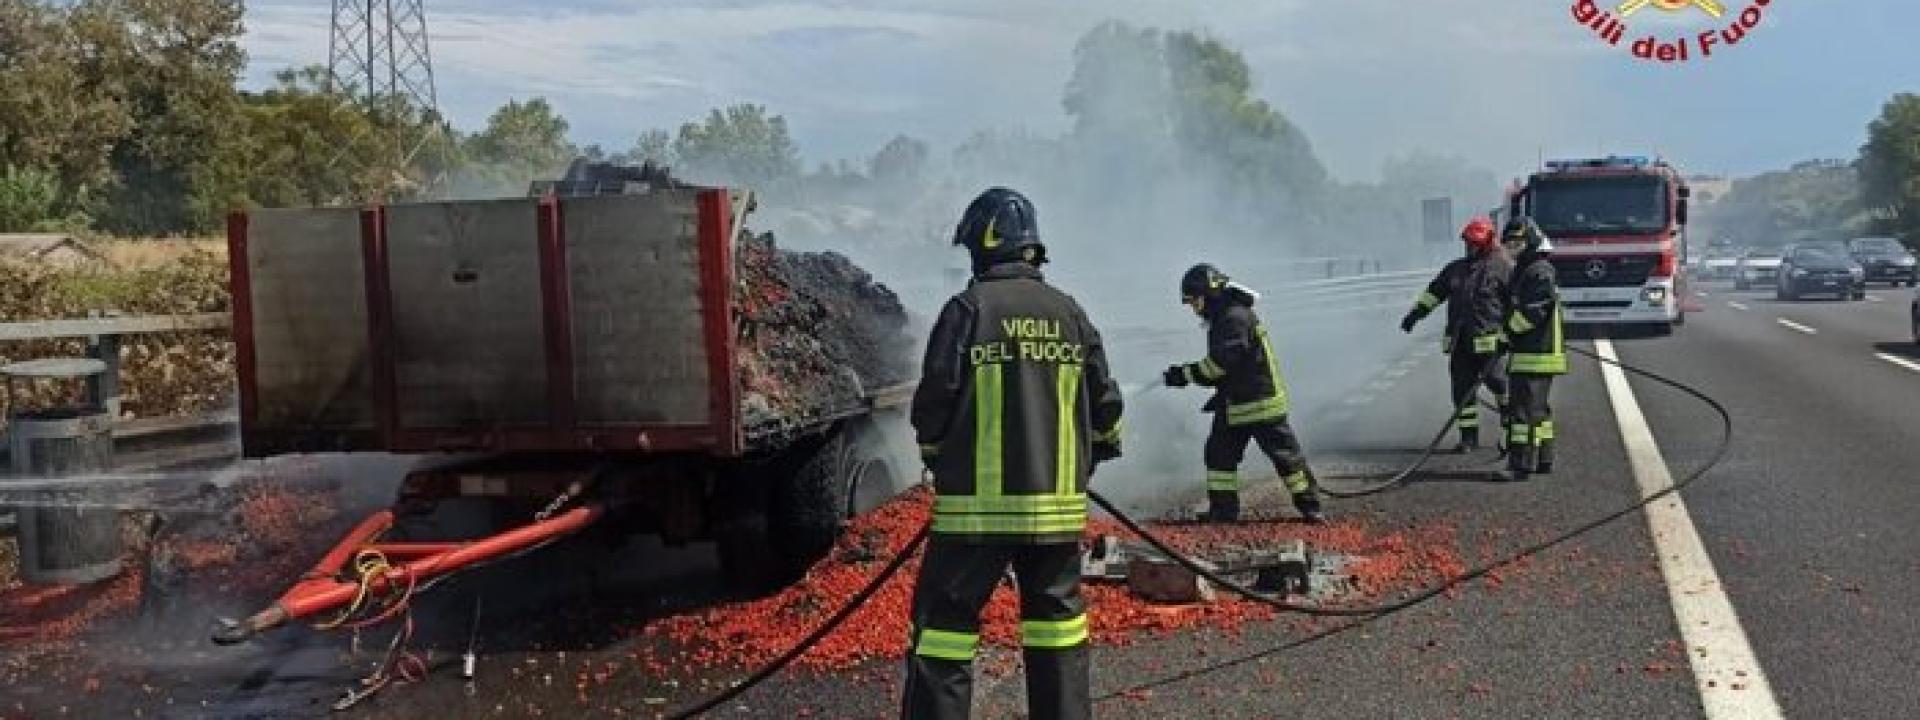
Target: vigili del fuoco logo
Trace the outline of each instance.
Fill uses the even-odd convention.
[[[1668,64],[1707,60],[1745,42],[1763,22],[1774,0],[1752,0],[1737,13],[1722,0],[1625,0],[1614,5],[1608,0],[1576,0],[1571,9],[1573,18],[1604,43],[1627,50],[1634,58]],[[1633,33],[1631,24],[1656,12],[1692,13],[1709,22],[1705,29],[1693,34],[1665,35],[1654,33]]]

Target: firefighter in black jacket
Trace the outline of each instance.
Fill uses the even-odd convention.
[[[1203,318],[1207,329],[1207,355],[1198,361],[1169,367],[1162,378],[1170,388],[1196,384],[1217,389],[1207,408],[1215,413],[1203,451],[1209,495],[1208,522],[1237,522],[1239,514],[1239,467],[1249,440],[1256,442],[1269,458],[1291,494],[1296,510],[1309,522],[1323,521],[1320,502],[1305,464],[1300,445],[1288,422],[1289,402],[1287,387],[1267,332],[1252,308],[1258,296],[1208,264],[1197,265],[1187,271],[1181,281],[1181,299]]]
[[[1047,260],[1029,199],[1011,190],[996,187],[981,194],[965,211],[953,239],[971,254],[974,276],[968,288],[947,302],[932,331],[910,416],[936,491],[932,531],[915,590],[912,638],[902,710],[903,718],[969,718],[972,692],[971,662],[979,642],[979,614],[1011,563],[1020,593],[1029,716],[1036,718],[1087,718],[1091,716],[1088,620],[1080,593],[1080,543],[1087,512],[1087,482],[1096,464],[1119,456],[1122,397],[1110,375],[1099,334],[1074,299],[1044,282],[1038,267]]]
[[[1547,256],[1552,251],[1551,242],[1530,218],[1518,217],[1509,222],[1504,233],[1504,244],[1517,260],[1511,286],[1511,309],[1505,323],[1512,350],[1509,372],[1512,404],[1507,429],[1509,450],[1507,479],[1524,480],[1531,473],[1550,473],[1552,466],[1555,429],[1548,397],[1554,376],[1567,373],[1560,307],[1554,268]]]
[[[1502,325],[1507,315],[1508,287],[1513,267],[1496,240],[1493,222],[1481,216],[1467,223],[1461,235],[1467,249],[1466,256],[1448,263],[1432,280],[1400,323],[1401,330],[1408,332],[1440,303],[1448,304],[1447,323],[1442,348],[1449,356],[1452,405],[1457,409],[1456,424],[1460,433],[1460,451],[1469,451],[1479,446],[1480,415],[1474,392],[1483,383],[1495,394],[1497,403],[1503,408],[1508,404],[1505,383],[1493,369],[1504,346]]]

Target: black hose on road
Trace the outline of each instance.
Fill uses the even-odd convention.
[[[1262,651],[1107,693],[1095,701],[1112,700],[1127,693],[1170,685],[1316,642],[1425,603],[1449,590],[1611,524],[1693,484],[1723,462],[1732,444],[1733,424],[1729,411],[1718,401],[1684,383],[1571,346],[1570,351],[1666,385],[1704,402],[1720,417],[1722,437],[1706,464],[1671,485],[1627,506],[1483,565],[1401,600],[1380,605],[1360,607],[1323,607],[1290,602],[1260,593],[1212,571],[1168,545],[1098,493],[1089,491],[1089,498],[1137,536],[1191,572],[1247,598],[1285,612],[1324,617],[1352,617],[1356,620]],[[774,661],[720,693],[667,717],[682,720],[702,715],[742,695],[779,672],[835,630],[870,599],[926,541],[931,525],[923,527],[870,582],[810,635]],[[1406,482],[1433,453],[1438,437],[1414,467],[1396,474],[1389,482],[1356,494],[1374,494]],[[1440,436],[1451,428],[1460,408],[1456,408]]]
[[[1173,684],[1297,648],[1365,625],[1421,604],[1453,588],[1607,526],[1695,483],[1724,461],[1731,448],[1734,428],[1730,412],[1719,401],[1688,385],[1653,372],[1607,358],[1577,347],[1569,346],[1568,350],[1601,363],[1611,365],[1677,390],[1706,404],[1720,419],[1722,432],[1716,448],[1705,463],[1681,479],[1619,510],[1611,512],[1543,541],[1527,546],[1500,559],[1481,565],[1436,586],[1399,601],[1369,608],[1313,608],[1311,613],[1301,606],[1245,591],[1237,584],[1220,577],[1183,555],[1173,552],[1161,541],[1115,510],[1102,498],[1094,495],[1094,500],[1132,531],[1190,571],[1254,600],[1265,603],[1283,611],[1325,616],[1336,615],[1360,616],[1356,620],[1274,647],[1237,658],[1135,685],[1100,696],[1096,701],[1112,700],[1129,693]]]

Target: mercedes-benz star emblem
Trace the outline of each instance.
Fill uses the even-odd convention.
[[[1589,279],[1598,280],[1604,278],[1607,273],[1607,268],[1604,261],[1595,259],[1597,260],[1590,260],[1585,266],[1584,273]]]

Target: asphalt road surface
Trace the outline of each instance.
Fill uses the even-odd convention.
[[[1908,336],[1909,290],[1874,288],[1868,301],[1775,302],[1770,294],[1714,285],[1686,326],[1670,337],[1588,338],[1573,344],[1689,383],[1727,406],[1735,421],[1731,455],[1681,496],[1555,547],[1494,580],[1479,581],[1412,609],[1342,630],[1345,620],[1311,621],[1287,617],[1228,635],[1201,629],[1095,652],[1096,715],[1103,718],[1821,718],[1920,718],[1920,411],[1920,354]],[[1379,527],[1449,522],[1468,565],[1500,556],[1617,510],[1702,466],[1721,435],[1717,415],[1687,395],[1575,356],[1572,371],[1553,388],[1562,459],[1555,473],[1520,485],[1488,482],[1493,455],[1441,455],[1424,478],[1397,492],[1331,504],[1333,513],[1367,517]],[[570,677],[520,671],[530,659],[560,667],[625,658],[633,651],[616,638],[575,635],[561,658],[548,634],[504,620],[472,691],[456,679],[454,658],[441,654],[432,681],[387,691],[346,713],[351,717],[650,717],[698,698],[727,676],[676,685],[630,673],[599,689],[590,708],[576,703]],[[1297,422],[1326,481],[1404,465],[1444,419],[1444,363],[1427,336],[1368,350],[1365,363],[1289,347],[1289,364],[1319,363],[1339,371],[1295,370],[1339,378],[1336,389],[1301,387]],[[181,689],[174,706],[149,708],[148,716],[211,717],[319,716],[354,673],[336,668],[337,646],[290,639],[294,647],[194,692]],[[885,661],[837,675],[786,672],[713,717],[890,717],[895,711],[899,664]],[[694,552],[655,566],[652,577],[609,602],[632,604],[616,614],[588,613],[572,622],[632,627],[653,615],[708,601],[697,588],[712,578],[711,559]],[[978,717],[1022,717],[1023,687],[1016,675],[981,678],[975,703]],[[1401,303],[1384,302],[1356,321],[1390,328]],[[556,592],[545,615],[571,617],[569,592]],[[1187,347],[1196,342],[1156,337],[1147,341]],[[1301,334],[1318,320],[1283,323]]]

